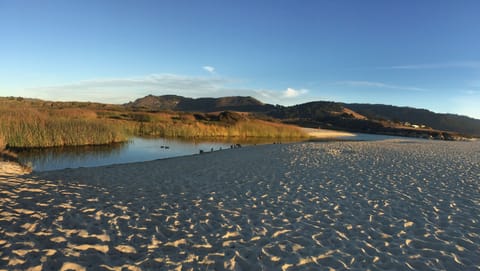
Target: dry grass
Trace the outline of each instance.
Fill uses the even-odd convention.
[[[18,108],[14,109],[10,108],[0,108],[0,131],[2,131],[4,144],[10,148],[41,147],[68,146],[106,144],[124,141],[128,139],[126,132],[118,126],[108,121],[103,121],[98,119],[88,118],[81,114],[77,114],[60,111],[43,111],[33,108]]]
[[[241,138],[301,138],[307,136],[298,127],[254,119],[246,117],[234,122],[210,121],[204,121],[196,120],[195,116],[189,113],[167,112],[152,113],[142,112],[131,112],[121,108],[109,105],[70,102],[66,103],[10,99],[0,98],[0,150],[6,148],[22,148],[64,146],[96,145],[127,141],[131,136],[136,135],[183,138],[224,138],[228,137]]]
[[[294,126],[275,123],[257,120],[246,119],[232,124],[226,125],[223,123],[213,122],[187,121],[162,121],[137,124],[136,134],[142,135],[166,137],[198,138],[225,137],[246,138],[250,137],[273,138],[301,138],[307,136],[300,129]]]
[[[4,150],[6,146],[6,143],[2,133],[2,131],[0,131],[0,151]]]

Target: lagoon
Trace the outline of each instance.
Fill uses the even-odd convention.
[[[136,137],[126,143],[103,146],[89,146],[73,147],[51,148],[35,149],[19,152],[18,155],[21,163],[31,165],[34,171],[48,171],[69,168],[92,167],[106,165],[147,161],[159,159],[197,154],[202,150],[206,152],[213,150],[217,151],[221,149],[230,148],[230,144],[223,142],[208,142],[188,141],[160,138],[144,138]]]
[[[135,137],[126,143],[96,146],[89,146],[50,148],[30,149],[18,152],[20,162],[31,166],[34,171],[40,172],[70,168],[93,167],[106,165],[148,161],[188,155],[199,154],[200,150],[206,152],[217,151],[230,148],[233,145],[239,143],[243,145],[268,144],[276,143],[275,139],[238,140],[234,139],[212,140],[208,141],[202,140],[201,141],[160,138],[153,138]],[[370,141],[378,141],[398,138],[402,137],[371,134],[364,134],[358,133],[354,136],[346,137],[341,137],[326,140]],[[408,138],[411,140],[418,140],[420,139]]]

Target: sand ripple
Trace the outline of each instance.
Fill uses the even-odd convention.
[[[263,146],[222,151],[205,155],[90,169],[65,170],[20,177],[0,175],[0,269],[13,270],[153,270],[191,269],[228,270],[367,270],[480,270],[480,147],[478,143],[454,142],[419,142],[389,141],[383,142],[316,143]]]

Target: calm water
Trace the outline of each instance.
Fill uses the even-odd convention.
[[[70,147],[58,148],[51,148],[30,150],[19,153],[19,158],[22,163],[31,165],[35,171],[45,171],[69,168],[90,167],[115,164],[147,161],[152,160],[189,155],[198,154],[200,150],[207,152],[212,150],[228,149],[234,143],[230,142],[203,142],[187,141],[159,138],[134,138],[128,143],[111,145],[107,146]],[[401,137],[366,134],[358,134],[353,137],[338,138],[341,140],[384,140],[397,138]],[[273,143],[273,138],[265,141],[240,142],[244,145]]]
[[[19,153],[20,162],[31,164],[35,171],[44,171],[69,168],[88,167],[123,163],[138,162],[173,157],[198,154],[200,150],[207,151],[230,148],[230,144],[223,142],[205,142],[183,141],[159,138],[134,138],[131,142],[109,146],[67,147],[69,148],[52,148],[31,150]]]

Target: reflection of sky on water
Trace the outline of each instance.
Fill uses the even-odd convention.
[[[117,144],[106,146],[96,146],[53,148],[39,149],[31,150],[19,153],[20,162],[27,164],[31,164],[35,171],[43,171],[70,168],[102,166],[105,165],[146,161],[187,155],[198,154],[200,150],[208,152],[213,148],[215,151],[221,149],[229,149],[231,144],[240,143],[244,145],[263,144],[270,144],[274,142],[279,142],[274,139],[254,139],[244,140],[237,142],[227,138],[208,142],[203,141],[179,140],[159,138],[134,138],[131,142],[123,144]],[[399,138],[405,138],[401,137],[367,134],[356,134],[356,136],[343,138],[343,140],[383,140]]]
[[[209,151],[213,148],[215,150],[230,148],[231,143],[219,142],[202,142],[182,141],[158,138],[153,139],[145,138],[135,138],[129,143],[121,144],[117,144],[110,146],[96,146],[40,149],[32,150],[19,153],[20,162],[31,164],[35,171],[43,171],[68,168],[89,167],[114,164],[146,161],[172,157],[196,154],[201,150]]]

